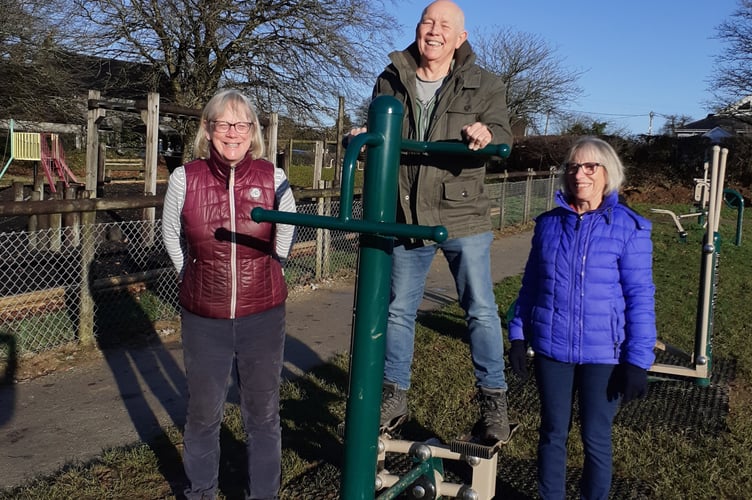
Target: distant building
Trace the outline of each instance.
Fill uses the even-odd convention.
[[[708,114],[706,118],[685,124],[682,128],[675,129],[675,135],[680,138],[702,135],[707,137],[714,141],[714,142],[724,138],[740,135],[752,135],[752,96],[749,96],[727,107],[715,114]]]

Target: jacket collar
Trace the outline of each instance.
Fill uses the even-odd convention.
[[[388,55],[393,64],[400,70],[408,68],[413,72],[417,71],[420,59],[417,42],[412,42],[406,49],[399,51],[394,51]],[[453,67],[450,74],[456,71],[460,71],[467,67],[471,66],[476,60],[476,56],[469,42],[466,41],[455,51]]]
[[[213,145],[210,145],[210,153],[207,162],[212,175],[226,186],[228,185],[231,169],[235,168],[235,178],[237,179],[246,172],[253,161],[252,155],[248,152],[244,158],[233,167],[223,160]]]
[[[598,208],[588,213],[599,214],[603,215],[606,220],[606,222],[610,224],[613,216],[613,209],[619,204],[619,196],[617,191],[612,191],[604,196],[602,203]],[[568,201],[565,194],[562,190],[558,190],[556,194],[556,201],[559,206],[565,209],[573,214],[578,215],[571,206]]]

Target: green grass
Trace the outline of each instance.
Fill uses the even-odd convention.
[[[293,165],[289,167],[288,178],[290,185],[303,188],[313,188],[313,165]],[[323,168],[321,176],[321,180],[334,180],[334,168]],[[363,187],[363,170],[356,170],[354,178],[354,187]]]
[[[666,427],[651,419],[641,426],[617,424],[614,429],[614,466],[616,479],[647,488],[649,498],[667,499],[748,498],[752,482],[752,325],[750,266],[752,262],[752,225],[745,225],[741,247],[733,245],[736,213],[725,209],[720,231],[722,237],[713,338],[714,358],[735,363],[735,378],[730,383],[728,412],[720,432],[709,433]],[[343,449],[335,430],[344,417],[348,358],[342,356],[296,380],[282,384],[283,459],[283,498],[300,498],[293,488],[304,479],[320,494],[335,494]],[[410,392],[411,419],[404,430],[417,440],[436,436],[445,441],[467,429],[476,418],[472,374],[462,312],[457,306],[450,306],[420,318],[417,330],[413,385]],[[38,479],[12,491],[0,492],[0,499],[65,498],[172,498],[182,478],[177,454],[182,442],[179,430],[168,428],[159,440],[125,449],[109,450],[91,463],[71,465],[50,477]],[[660,339],[684,350],[693,349],[701,252],[702,228],[687,222],[687,241],[682,242],[669,218],[650,214],[648,205],[635,207],[654,221],[654,275],[657,291],[657,319]],[[537,412],[522,408],[518,403],[535,392],[512,377],[510,381],[510,403],[513,415],[523,426],[502,453],[502,464],[522,464],[534,469],[538,419]],[[237,498],[242,488],[243,436],[237,407],[228,404],[222,432],[223,457],[219,482],[224,498]],[[502,317],[519,290],[519,275],[499,283],[495,290]],[[569,446],[569,466],[576,471],[581,466],[582,454],[575,422]],[[513,495],[533,495],[535,490],[520,477],[512,477],[506,486]],[[702,411],[700,402],[689,411]],[[674,207],[679,214],[687,207]]]

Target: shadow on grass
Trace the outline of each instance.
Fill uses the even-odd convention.
[[[162,342],[139,300],[141,292],[125,289],[107,292],[92,289],[92,294],[96,303],[95,328],[98,346],[111,371],[128,414],[141,442],[148,444],[156,457],[159,470],[169,484],[176,498],[180,498],[186,482],[182,468],[182,457],[176,445],[164,435],[163,426],[158,414],[158,408],[166,413],[171,424],[181,429],[184,425],[187,394],[185,375],[168,346]],[[151,394],[154,398],[147,398],[147,394]]]

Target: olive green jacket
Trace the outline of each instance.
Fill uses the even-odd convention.
[[[485,159],[470,156],[403,152],[400,159],[398,222],[431,226],[442,225],[448,230],[449,238],[464,237],[491,230],[488,199],[484,191]],[[475,64],[476,55],[466,41],[456,52],[453,67],[441,88],[427,132],[427,141],[463,141],[461,128],[477,121],[486,124],[493,135],[492,144],[512,144],[512,136],[508,116],[505,85],[500,78]],[[417,43],[404,50],[392,52],[389,56],[392,62],[378,78],[374,90],[374,97],[381,95],[393,95],[404,105],[402,136],[407,139],[422,140],[416,136],[415,106],[416,74],[419,58]]]

